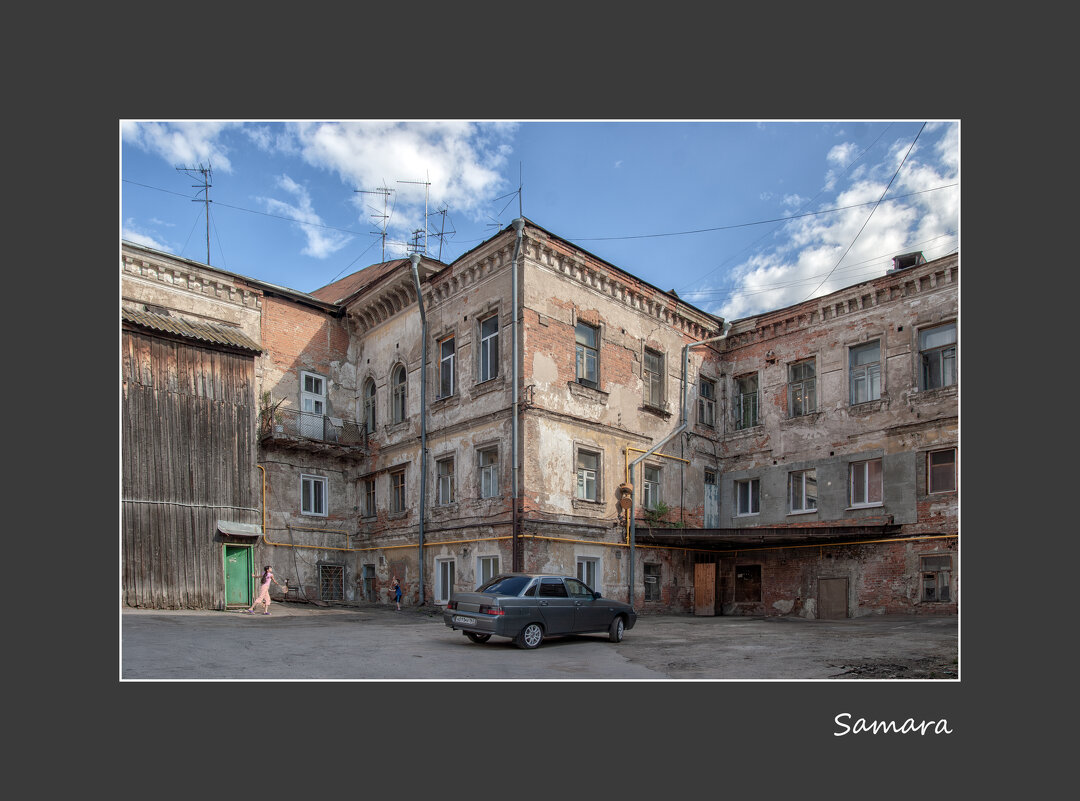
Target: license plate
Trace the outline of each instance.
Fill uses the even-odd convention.
[[[458,615],[454,615],[453,618],[453,622],[467,624],[475,625],[477,619]]]

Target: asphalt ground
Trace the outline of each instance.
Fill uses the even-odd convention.
[[[688,615],[642,615],[620,644],[609,643],[605,634],[546,639],[537,650],[524,651],[501,637],[479,645],[443,625],[441,611],[431,608],[406,608],[399,612],[386,605],[336,606],[274,602],[269,616],[232,611],[121,609],[120,679],[125,680],[494,680],[844,680],[874,678],[959,680],[958,618],[954,617],[910,616],[874,616],[832,621],[777,617],[699,617]]]

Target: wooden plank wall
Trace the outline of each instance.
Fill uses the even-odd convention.
[[[223,544],[216,531],[218,519],[259,524],[255,442],[254,358],[125,329],[122,339],[122,576],[125,605],[154,608],[224,608]]]

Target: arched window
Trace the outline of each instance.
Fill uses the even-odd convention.
[[[405,421],[407,414],[406,410],[407,388],[406,370],[404,365],[398,365],[393,372],[392,377],[392,417],[394,423],[400,423]]]
[[[364,385],[362,396],[363,400],[363,417],[366,429],[369,434],[374,433],[376,422],[375,406],[376,390],[374,379],[368,379]]]

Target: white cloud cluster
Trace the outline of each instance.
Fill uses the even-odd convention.
[[[349,242],[352,237],[347,234],[326,228],[320,215],[314,210],[309,190],[286,175],[277,177],[277,185],[293,197],[296,201],[291,203],[274,198],[260,197],[256,199],[265,206],[268,212],[296,220],[298,227],[307,238],[307,244],[301,253],[316,258],[325,258],[337,252]]]
[[[139,122],[127,120],[121,122],[121,135],[123,140],[144,150],[156,154],[177,167],[193,167],[199,164],[211,164],[214,170],[229,172],[233,169],[227,150],[221,141],[221,134],[235,124],[227,122]]]
[[[850,207],[838,212],[802,217],[783,225],[783,244],[759,251],[731,270],[732,283],[723,302],[714,302],[718,289],[705,287],[693,294],[691,300],[728,319],[737,319],[798,303],[883,274],[891,265],[892,256],[921,249],[929,260],[947,254],[956,248],[959,205],[958,188],[941,189],[958,181],[958,133],[955,123],[928,126],[924,134],[941,133],[941,140],[931,145],[917,144],[887,193],[887,197],[909,195],[898,200],[887,200],[874,209],[873,205],[882,195],[907,152],[911,140],[896,140],[887,149],[887,154],[874,163],[860,161],[849,173],[846,169],[860,152],[850,143],[837,144],[825,155],[824,187],[836,194],[817,204],[817,209]]]

